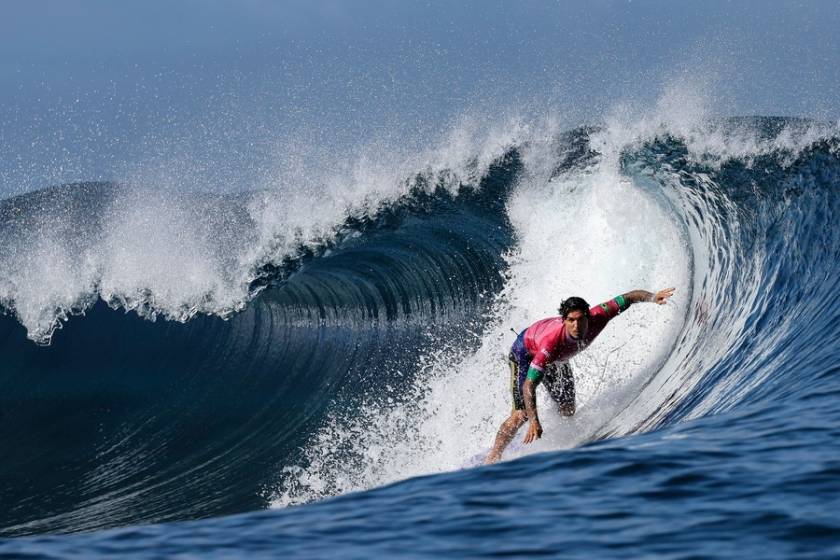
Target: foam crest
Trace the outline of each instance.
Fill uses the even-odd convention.
[[[63,238],[48,229],[44,229],[41,235],[24,238],[24,250],[13,251],[2,258],[4,277],[0,283],[0,302],[4,307],[11,308],[32,339],[41,342],[47,341],[57,327],[72,314],[82,312],[91,302],[91,295],[95,290],[96,266],[95,259],[90,252],[85,252],[74,259],[70,257]]]
[[[230,255],[240,254],[250,240],[239,222],[230,228],[216,227],[201,211],[210,209],[187,205],[187,201],[175,196],[165,196],[159,192],[132,192],[112,211],[101,249],[101,262],[98,286],[100,297],[113,306],[117,305],[153,319],[159,314],[171,320],[185,321],[199,312],[224,315],[242,306],[248,294],[248,270],[232,266]]]
[[[247,195],[208,195],[178,192],[178,169],[168,174],[153,166],[146,177],[141,169],[131,170],[131,185],[158,185],[158,189],[130,186],[118,188],[111,199],[88,211],[71,194],[27,211],[34,220],[15,232],[0,255],[0,302],[7,311],[13,312],[35,342],[46,344],[69,316],[82,313],[100,297],[111,306],[135,311],[146,318],[185,321],[199,313],[227,316],[243,307],[252,295],[248,287],[262,265],[278,262],[303,246],[330,240],[348,216],[364,217],[398,200],[418,184],[415,179],[422,175],[428,188],[445,187],[454,193],[464,184],[476,186],[491,164],[521,139],[522,125],[507,122],[495,128],[485,120],[464,118],[451,126],[427,150],[414,151],[385,140],[374,141],[342,156],[304,135],[278,147],[275,166],[264,178],[264,189]]]
[[[317,240],[327,238],[335,233],[335,227],[349,216],[362,217],[396,201],[418,185],[416,179],[422,176],[428,189],[443,187],[455,194],[462,185],[477,186],[491,164],[527,136],[528,126],[515,118],[509,118],[499,125],[477,117],[464,117],[454,123],[424,149],[414,150],[399,145],[392,139],[378,139],[355,148],[353,153],[341,156],[319,144],[312,135],[303,133],[277,150],[278,156],[273,172],[264,178],[265,188],[251,199],[249,211],[258,227],[259,239],[246,259],[250,262],[270,262],[282,257],[302,240]]]
[[[754,119],[722,119],[716,111],[713,92],[715,83],[709,76],[700,75],[690,77],[682,76],[667,83],[662,93],[651,109],[621,103],[614,106],[606,115],[604,129],[593,137],[593,145],[606,154],[612,154],[617,157],[620,149],[636,146],[648,141],[670,137],[678,138],[684,143],[689,159],[716,168],[732,160],[739,160],[749,165],[758,157],[780,153],[789,164],[803,151],[821,141],[836,137],[840,128],[837,123],[808,120],[787,119],[782,129],[764,128]]]

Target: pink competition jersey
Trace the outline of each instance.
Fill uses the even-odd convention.
[[[565,362],[585,348],[599,335],[611,319],[617,316],[622,310],[618,302],[614,299],[591,308],[588,330],[586,336],[576,340],[566,333],[563,317],[552,317],[541,320],[531,325],[525,332],[524,342],[527,352],[533,357],[530,366],[540,371],[544,371],[545,366],[555,361]]]

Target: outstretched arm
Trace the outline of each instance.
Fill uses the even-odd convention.
[[[673,295],[675,288],[667,288],[654,293],[656,294],[643,290],[636,290],[623,294],[623,296],[628,306],[635,303],[644,302],[653,302],[659,305],[665,304],[669,298]]]

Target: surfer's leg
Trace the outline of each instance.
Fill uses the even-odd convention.
[[[528,420],[524,409],[525,407],[521,389],[521,373],[523,360],[512,352],[509,358],[511,391],[513,403],[513,408],[509,417],[502,424],[496,436],[493,448],[485,460],[485,464],[491,464],[499,461],[504,450],[513,438],[521,426]]]
[[[504,450],[516,434],[520,427],[528,420],[524,410],[514,410],[507,420],[501,426],[496,437],[493,448],[484,461],[486,465],[498,462],[501,458]]]
[[[576,411],[575,402],[576,398],[574,380],[571,368],[568,363],[562,363],[552,367],[547,370],[544,380],[544,384],[550,395],[557,405],[559,413],[566,416],[573,416]]]

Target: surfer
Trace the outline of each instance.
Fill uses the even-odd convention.
[[[500,459],[504,450],[524,423],[530,420],[524,443],[530,443],[540,438],[543,432],[536,409],[536,387],[543,382],[553,400],[557,403],[560,413],[569,417],[575,413],[575,398],[574,381],[568,360],[586,348],[602,331],[609,321],[635,303],[650,301],[662,306],[673,294],[675,288],[667,288],[654,294],[644,290],[636,290],[623,294],[592,308],[582,298],[572,297],[563,301],[559,309],[560,316],[543,319],[533,324],[519,334],[512,346],[509,356],[513,402],[512,413],[499,429],[493,448],[485,460],[485,464],[495,463]]]

